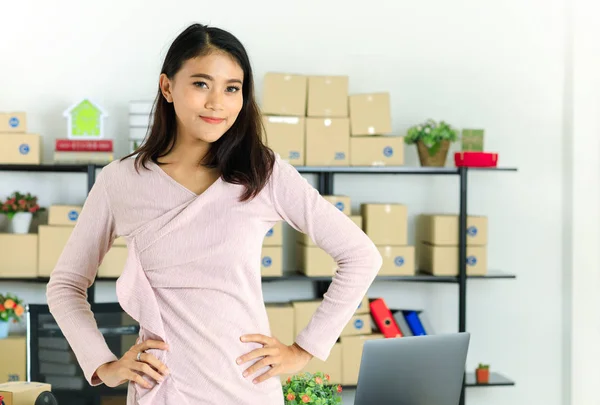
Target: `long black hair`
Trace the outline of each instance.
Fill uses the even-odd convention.
[[[260,192],[270,177],[275,159],[274,152],[263,143],[263,126],[260,110],[255,99],[254,82],[252,70],[248,55],[242,43],[233,35],[225,30],[200,24],[192,24],[179,34],[168,51],[160,73],[172,79],[187,60],[217,51],[225,52],[236,60],[244,74],[242,89],[243,99],[243,106],[235,122],[221,138],[213,143],[201,163],[207,167],[217,168],[224,181],[245,186],[245,191],[241,197],[242,201],[248,200]],[[159,86],[153,108],[154,114],[149,135],[141,147],[123,159],[129,158],[136,154],[135,163],[137,168],[150,160],[159,165],[158,158],[167,155],[174,147],[177,135],[176,116],[173,104],[165,99]]]

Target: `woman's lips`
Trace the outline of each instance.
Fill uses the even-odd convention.
[[[210,117],[200,116],[201,119],[208,123],[213,124],[218,124],[224,121],[224,119],[222,118],[218,118]]]

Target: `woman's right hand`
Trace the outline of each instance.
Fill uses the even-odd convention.
[[[144,353],[145,350],[154,349],[168,350],[168,346],[165,342],[154,340],[147,340],[133,346],[117,361],[104,364],[97,369],[96,374],[102,381],[106,385],[110,387],[116,387],[127,381],[132,381],[147,389],[151,389],[154,386],[143,379],[142,374],[146,374],[155,381],[159,383],[163,381],[165,376],[169,374],[167,367],[154,356],[148,353]],[[137,355],[141,351],[140,361],[137,360]]]

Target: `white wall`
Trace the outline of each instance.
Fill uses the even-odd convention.
[[[214,24],[233,31],[246,44],[255,69],[260,97],[263,73],[270,70],[323,74],[349,74],[351,93],[391,91],[394,134],[404,134],[408,126],[427,118],[444,119],[458,127],[485,127],[487,150],[500,152],[501,165],[519,167],[518,173],[470,175],[469,213],[488,215],[490,224],[489,267],[518,274],[513,281],[469,281],[467,328],[473,333],[467,367],[472,370],[478,362],[490,362],[493,369],[516,379],[516,387],[468,389],[468,405],[513,403],[557,405],[562,403],[563,381],[562,295],[563,255],[563,123],[566,24],[563,14],[566,0],[507,0],[499,2],[425,0],[420,2],[373,0],[368,7],[339,0],[326,2],[310,0],[283,5],[279,1],[243,2],[212,2],[209,7],[194,1],[172,3],[139,1],[88,3],[64,1],[61,6],[40,1],[12,2],[2,8],[8,17],[0,26],[0,54],[12,60],[1,65],[0,110],[27,110],[30,129],[45,135],[46,159],[50,159],[53,140],[66,134],[62,110],[81,97],[93,97],[109,111],[108,128],[122,154],[126,151],[127,101],[154,96],[158,70],[169,43],[188,22],[197,21]],[[411,213],[458,210],[458,182],[455,178],[338,176],[335,192],[351,195],[355,210],[361,202],[376,200],[407,203]],[[420,306],[430,311],[433,322],[440,333],[457,330],[457,286],[377,283],[371,289],[370,296],[383,296],[392,305]],[[16,188],[38,192],[42,203],[81,203],[86,196],[84,175],[0,175],[0,195],[8,194]],[[307,284],[284,283],[265,286],[268,301],[306,296],[312,292]],[[3,283],[2,288],[21,293],[32,302],[44,302],[44,286]],[[114,284],[99,283],[99,301],[114,300]],[[407,165],[418,164],[414,148],[407,148]]]

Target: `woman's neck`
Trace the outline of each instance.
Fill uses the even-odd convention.
[[[191,139],[184,136],[178,136],[175,144],[172,150],[165,156],[159,160],[163,163],[173,163],[185,167],[196,168],[199,166],[199,162],[206,156],[210,147],[210,144],[196,139]]]

